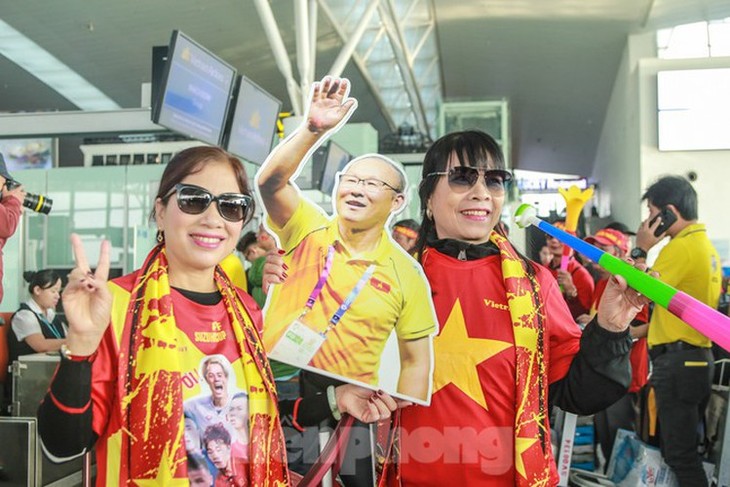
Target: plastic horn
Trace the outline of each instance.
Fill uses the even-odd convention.
[[[591,199],[594,193],[594,188],[591,186],[585,190],[580,190],[577,185],[573,185],[568,188],[558,188],[559,193],[563,196],[566,202],[566,214],[565,227],[567,232],[575,233],[578,225],[578,221],[583,208],[588,200]],[[570,258],[570,248],[566,246],[563,250],[560,267],[561,270],[567,270],[568,265]]]
[[[688,324],[724,349],[730,351],[730,318],[705,304],[623,261],[576,237],[544,221],[537,217],[535,208],[527,204],[523,204],[515,211],[515,223],[522,228],[533,225],[595,262],[613,275],[619,275],[626,279],[628,285]]]

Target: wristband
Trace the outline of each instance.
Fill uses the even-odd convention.
[[[327,397],[331,412],[335,420],[339,421],[342,417],[342,415],[338,408],[336,399],[335,388],[333,385],[329,385],[326,390]]]
[[[91,362],[95,357],[97,353],[96,351],[90,355],[85,356],[77,355],[73,354],[68,348],[65,343],[61,345],[60,352],[62,358],[70,361],[81,362],[86,361]]]

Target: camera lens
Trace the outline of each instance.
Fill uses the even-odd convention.
[[[49,198],[42,195],[39,195],[28,193],[27,192],[23,202],[23,206],[32,210],[39,213],[45,214],[49,214],[52,208],[53,200]]]
[[[49,214],[52,208],[53,200],[45,196],[28,193],[26,193],[23,203],[23,206],[33,211],[44,214]],[[21,186],[20,182],[8,179],[6,182],[6,189],[11,190]]]

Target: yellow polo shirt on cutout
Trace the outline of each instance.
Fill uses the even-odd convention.
[[[697,223],[688,226],[671,239],[661,251],[651,270],[659,272],[659,279],[711,307],[716,310],[719,301],[721,286],[721,263],[718,253],[707,236],[705,225]],[[702,347],[711,347],[711,341],[706,337],[662,307],[655,306],[652,314],[648,331],[648,347],[679,341]]]
[[[425,337],[435,332],[437,328],[429,286],[420,266],[397,245],[390,240],[384,228],[378,246],[371,252],[353,255],[342,241],[336,217],[330,219],[308,200],[301,199],[299,206],[283,228],[277,228],[269,219],[269,226],[277,234],[286,253],[283,259],[288,266],[288,277],[284,285],[275,286],[265,311],[263,340],[267,351],[271,350],[294,320],[299,317],[323,270],[329,246],[334,245],[335,255],[329,276],[313,308],[302,320],[313,330],[324,331],[330,319],[357,284],[370,264],[375,264],[374,273],[335,328],[328,333],[325,342],[308,365],[368,384],[377,385],[381,356],[385,344],[393,329],[401,340],[412,340]]]

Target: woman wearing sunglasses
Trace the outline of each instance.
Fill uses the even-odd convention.
[[[97,462],[97,485],[147,484],[168,485],[188,481],[187,470],[188,457],[184,439],[184,414],[191,407],[204,422],[197,427],[227,426],[230,398],[240,391],[249,394],[248,467],[225,473],[233,485],[285,485],[288,481],[284,439],[279,422],[274,381],[260,341],[261,312],[251,297],[233,286],[218,264],[233,250],[243,227],[252,214],[253,202],[242,163],[219,148],[197,147],[181,151],[168,163],[161,180],[152,215],[158,229],[158,240],[141,269],[106,284],[109,267],[109,243],[103,242],[96,272],[92,272],[80,239],[74,234],[71,239],[76,263],[62,297],[69,328],[59,367],[39,411],[39,429],[46,451],[57,460],[73,457],[95,445]],[[200,366],[213,355],[223,356],[231,367],[218,377],[201,377]],[[370,402],[377,420],[381,411]],[[355,412],[366,415],[371,407]]]
[[[157,481],[163,486],[178,478],[187,479],[183,413],[186,403],[206,393],[212,397],[218,392],[198,372],[202,360],[218,353],[230,361],[232,389],[249,392],[252,422],[249,458],[262,458],[260,464],[252,464],[247,472],[237,472],[243,482],[265,485],[287,480],[283,435],[280,430],[273,382],[259,340],[260,311],[246,294],[236,290],[217,264],[232,251],[254,205],[242,163],[218,148],[196,147],[179,152],[164,170],[152,214],[158,229],[158,244],[151,251],[141,269],[105,285],[109,266],[109,244],[103,243],[96,272],[92,273],[79,237],[71,236],[76,264],[62,297],[69,328],[58,371],[39,410],[39,427],[45,448],[56,458],[72,457],[95,444],[97,459],[97,485],[117,485]],[[228,404],[216,404],[221,411],[211,408],[210,421],[225,420]]]
[[[643,304],[635,291],[627,290],[625,281],[614,278],[607,288],[596,319],[582,333],[573,321],[556,282],[546,269],[532,262],[517,252],[498,227],[511,174],[505,168],[502,152],[492,137],[477,130],[449,134],[436,141],[425,156],[420,193],[423,220],[416,249],[432,290],[441,331],[434,341],[434,385],[430,408],[414,406],[399,410],[400,428],[396,440],[397,461],[389,463],[386,474],[391,485],[441,486],[446,485],[532,486],[557,484],[557,475],[551,449],[549,416],[550,404],[581,414],[590,414],[606,407],[625,393],[630,380],[628,324]]]

